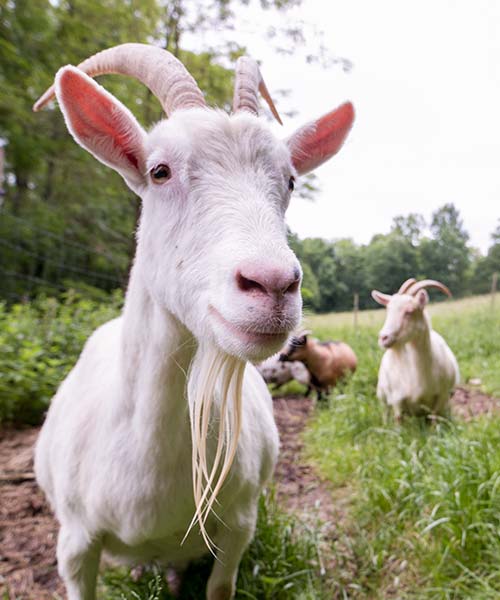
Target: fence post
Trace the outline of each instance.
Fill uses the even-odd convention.
[[[356,291],[356,293],[354,293],[353,306],[353,310],[354,328],[357,333],[358,327],[358,321],[359,301],[359,295]]]
[[[495,305],[495,299],[497,290],[498,278],[498,272],[494,272],[492,276],[491,293],[491,309],[493,309]]]

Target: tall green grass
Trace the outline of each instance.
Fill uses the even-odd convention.
[[[350,571],[334,574],[337,596],[365,598],[500,598],[500,418],[479,418],[469,423],[441,421],[431,426],[420,419],[407,419],[402,425],[384,424],[383,409],[374,395],[381,352],[376,346],[376,334],[385,313],[381,311],[355,333],[347,317],[326,316],[314,317],[309,324],[318,336],[346,339],[356,350],[361,365],[354,377],[332,395],[327,406],[319,410],[306,436],[307,450],[323,476],[350,496],[348,516],[338,524],[339,537],[331,546],[332,553],[341,553],[350,548]],[[500,307],[492,311],[488,301],[445,303],[433,309],[433,325],[445,337],[456,354],[465,380],[471,377],[481,378],[485,390],[500,395],[500,311]]]

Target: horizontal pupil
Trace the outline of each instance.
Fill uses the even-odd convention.
[[[161,169],[155,171],[154,173],[154,177],[157,178],[161,178],[168,177],[169,174],[169,170],[165,168],[161,168]]]

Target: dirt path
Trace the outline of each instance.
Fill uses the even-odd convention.
[[[37,427],[23,430],[9,430],[0,435],[0,598],[8,586],[12,597],[18,600],[53,600],[55,593],[64,598],[64,589],[57,575],[55,553],[57,525],[41,493],[33,479],[32,449],[38,433]],[[300,436],[312,408],[311,400],[303,398],[280,398],[274,402],[275,414],[281,437],[281,448],[280,459],[276,472],[279,499],[285,506],[304,517],[320,519],[327,530],[333,520],[333,509],[330,495],[325,485],[318,480],[310,466],[302,463],[299,458],[302,447]]]
[[[10,430],[0,436],[0,594],[1,598],[8,584],[10,591],[10,598],[40,600],[53,599],[56,592],[63,596],[63,587],[57,576],[56,568],[55,549],[57,525],[45,502],[44,498],[33,479],[32,466],[32,449],[38,433],[38,429]]]
[[[63,587],[57,575],[55,553],[57,525],[33,479],[32,450],[38,432],[36,428],[21,430],[10,430],[0,434],[0,595],[2,599],[8,583],[11,598],[18,600],[51,600],[58,597],[64,598]],[[298,515],[300,519],[314,527],[321,527],[321,536],[327,542],[335,536],[335,523],[346,517],[348,499],[335,492],[335,503],[328,484],[320,480],[312,467],[301,458],[302,447],[301,434],[312,411],[312,401],[301,397],[277,398],[274,402],[275,415],[281,438],[281,452],[275,475],[278,497],[283,506]],[[458,388],[453,398],[452,407],[455,416],[467,420],[480,414],[500,411],[500,401],[473,389]],[[333,566],[326,552],[323,557],[323,567],[328,571]]]

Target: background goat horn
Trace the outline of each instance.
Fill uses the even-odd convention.
[[[193,78],[185,68],[182,63],[169,52],[158,47],[145,44],[127,43],[104,50],[90,57],[78,65],[78,68],[91,77],[106,74],[122,74],[136,78],[149,88],[158,99],[167,115],[182,108],[206,107],[204,97]],[[55,95],[54,84],[38,99],[32,110],[37,111],[44,107]]]
[[[263,79],[256,61],[248,57],[239,57],[236,65],[233,104],[233,113],[245,110],[257,115],[259,114],[259,106],[257,92],[259,91],[267,103],[273,115],[280,124],[283,124]]]
[[[404,294],[415,282],[416,284],[416,279],[414,278],[409,278],[403,283],[397,293],[400,294]]]
[[[428,280],[423,280],[415,283],[411,285],[409,289],[407,289],[407,293],[414,295],[419,291],[424,288],[431,287],[438,289],[451,298],[452,294],[448,288],[443,284],[435,280],[427,279]]]

